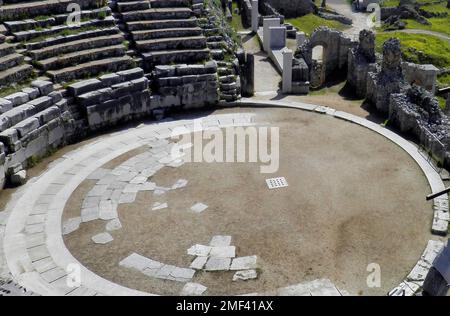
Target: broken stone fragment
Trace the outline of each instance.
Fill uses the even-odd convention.
[[[245,281],[247,280],[256,279],[257,278],[257,274],[256,270],[245,270],[241,271],[237,271],[234,275],[232,280],[235,281],[241,280]]]
[[[10,179],[12,184],[15,186],[19,186],[25,184],[26,182],[26,175],[27,175],[25,170],[21,170],[11,175]]]

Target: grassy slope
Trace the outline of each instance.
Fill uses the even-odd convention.
[[[309,14],[304,16],[296,18],[291,19],[287,19],[286,22],[290,23],[302,31],[309,35],[319,26],[327,26],[334,29],[343,30],[349,27],[348,26],[336,21],[327,20],[312,14]]]

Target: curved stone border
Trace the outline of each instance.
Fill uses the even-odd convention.
[[[13,277],[19,284],[36,293],[47,295],[150,295],[143,292],[127,288],[104,279],[89,270],[73,257],[66,247],[63,240],[61,219],[66,202],[78,186],[94,171],[113,159],[125,153],[142,146],[172,136],[194,131],[194,120],[180,120],[146,125],[105,136],[66,155],[40,176],[26,184],[7,206],[6,211],[10,213],[4,235],[3,246],[6,262]],[[254,125],[253,119],[255,114],[238,113],[234,114],[211,115],[201,119],[198,123],[202,129]],[[81,270],[81,287],[67,287],[67,280],[69,276],[66,269],[76,263]]]
[[[170,137],[176,127],[183,127],[193,132],[193,120],[181,120],[147,125],[133,129],[111,134],[71,152],[52,164],[51,168],[39,177],[26,184],[8,205],[5,212],[10,213],[4,236],[3,245],[7,265],[15,280],[21,285],[34,292],[45,295],[150,295],[143,292],[127,288],[104,279],[84,267],[70,254],[63,241],[61,219],[66,202],[77,187],[83,181],[94,171],[107,162],[124,153],[159,139]],[[280,107],[290,107],[325,114],[364,126],[386,137],[401,147],[416,161],[423,171],[433,192],[443,189],[444,185],[438,174],[408,141],[379,125],[362,118],[326,107],[301,103],[281,102],[270,102],[243,100],[237,105]],[[253,114],[244,114],[231,114],[213,115],[202,118],[202,128],[253,125]],[[81,267],[81,286],[77,288],[69,288],[66,283],[67,275],[66,268],[75,262]],[[439,203],[448,205],[447,196],[440,198]]]

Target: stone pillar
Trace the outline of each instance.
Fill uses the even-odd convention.
[[[304,32],[297,32],[296,35],[296,41],[297,47],[300,47],[306,40],[306,36]]]
[[[273,51],[271,50],[277,49],[281,49],[285,47],[286,47],[286,27],[282,26],[278,27],[270,27],[269,30],[269,49],[266,51],[269,53]]]
[[[283,64],[282,85],[282,92],[286,94],[291,93],[292,89],[292,79],[293,57],[293,53],[291,49],[285,48],[283,51]]]
[[[264,51],[269,52],[270,52],[270,27],[280,27],[280,18],[266,18],[268,19],[264,19],[263,26],[263,47]]]
[[[252,4],[251,20],[252,30],[252,31],[256,33],[258,31],[259,25],[259,21],[258,0],[252,0],[251,4]]]
[[[241,64],[240,62],[241,78],[241,93],[242,97],[252,97],[254,94],[254,55],[252,54],[247,54],[249,53],[245,54],[245,59]]]

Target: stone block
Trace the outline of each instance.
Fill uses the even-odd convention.
[[[28,94],[23,92],[18,92],[13,94],[12,94],[5,97],[4,98],[12,103],[13,107],[15,107],[23,104],[29,101],[29,99],[30,99]]]
[[[97,79],[89,79],[91,80],[87,80],[79,82],[69,85],[67,89],[70,96],[74,96],[74,97],[93,91],[103,88],[103,82]]]
[[[20,122],[13,127],[18,131],[19,138],[23,138],[24,136],[37,129],[40,127],[40,123],[38,119],[36,118],[29,118]]]
[[[44,96],[48,95],[49,93],[53,91],[53,83],[49,81],[38,80],[31,82],[31,86],[38,89],[41,95]]]
[[[0,114],[2,114],[12,109],[13,107],[13,103],[9,100],[2,98],[0,98]]]
[[[144,72],[143,69],[139,68],[135,68],[133,69],[117,72],[117,75],[121,76],[124,82],[125,81],[129,81],[140,78],[144,76]]]
[[[39,89],[30,87],[29,87],[22,89],[22,93],[23,92],[27,94],[28,94],[30,100],[34,99],[39,97],[40,95]]]

